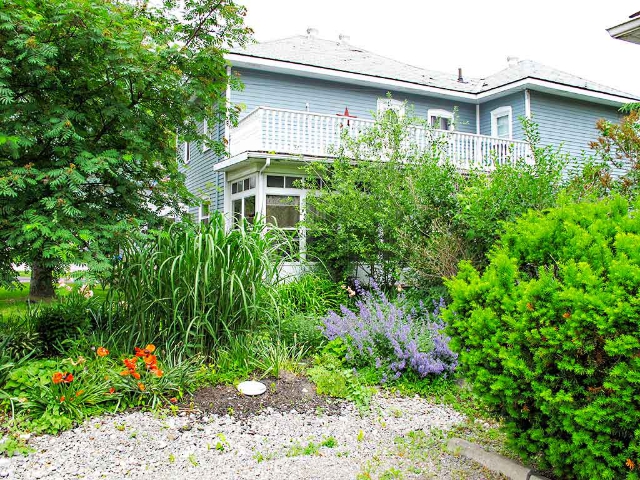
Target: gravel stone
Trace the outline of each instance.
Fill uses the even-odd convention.
[[[447,452],[442,432],[464,422],[465,417],[448,406],[433,404],[417,397],[403,397],[380,393],[373,397],[370,411],[362,414],[351,404],[343,403],[339,415],[276,411],[267,407],[259,414],[239,419],[209,413],[185,412],[173,416],[168,412],[133,412],[90,419],[83,424],[58,436],[31,437],[28,444],[37,451],[26,457],[17,456],[0,463],[0,475],[18,480],[40,478],[52,479],[118,479],[147,478],[175,480],[198,478],[233,479],[311,479],[346,480],[367,472],[374,479],[388,472],[400,472],[406,480],[419,478],[488,480],[501,478],[464,458]],[[418,432],[429,444],[410,444],[415,434],[409,432]],[[316,453],[300,453],[311,441],[320,448]],[[335,438],[336,447],[319,446],[328,437]]]

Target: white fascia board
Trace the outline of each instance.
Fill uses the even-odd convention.
[[[294,74],[311,78],[349,83],[364,86],[373,87],[407,93],[429,94],[435,97],[463,100],[469,102],[475,102],[476,94],[472,93],[460,92],[397,80],[389,79],[363,74],[339,71],[325,68],[261,58],[235,54],[228,54],[224,57],[235,67],[254,68],[258,67],[262,70],[277,73],[283,73]]]
[[[636,97],[626,97],[569,86],[549,81],[530,78],[525,78],[516,82],[479,93],[455,92],[450,90],[420,85],[413,83],[361,74],[337,71],[330,69],[274,60],[235,54],[228,54],[224,57],[236,67],[255,68],[265,71],[295,75],[385,89],[390,89],[401,92],[419,94],[426,94],[436,97],[457,100],[474,103],[481,103],[485,101],[529,88],[535,90],[551,93],[613,106],[620,106],[627,103],[639,101]]]
[[[569,86],[548,81],[531,78],[526,78],[510,84],[477,94],[478,101],[485,101],[503,96],[513,92],[528,89],[545,92],[572,98],[590,101],[596,103],[604,104],[614,106],[620,106],[627,103],[639,101],[633,97],[626,97]]]
[[[608,29],[607,30],[611,37],[619,39],[636,31],[636,30],[640,30],[640,17],[626,22]]]

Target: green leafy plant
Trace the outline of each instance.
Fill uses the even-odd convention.
[[[538,460],[542,467],[550,466],[560,478],[601,479],[637,478],[635,468],[640,458],[640,411],[637,392],[640,381],[640,305],[637,300],[640,289],[640,220],[637,204],[632,208],[619,196],[597,202],[566,205],[543,212],[529,212],[506,228],[486,270],[481,274],[468,263],[463,263],[457,277],[446,282],[453,300],[443,315],[450,325],[451,346],[459,352],[461,369],[484,403],[502,419],[511,444],[521,455]]]
[[[314,366],[309,369],[307,373],[316,386],[316,390],[318,394],[323,394],[338,398],[344,398],[352,401],[362,409],[368,407],[374,390],[370,387],[364,385],[353,370],[344,364],[344,356],[346,353],[346,348],[341,340],[335,340],[328,343],[321,353],[314,358]]]
[[[77,291],[71,295],[64,297],[57,302],[48,305],[44,304],[32,311],[33,323],[44,354],[60,354],[64,349],[63,342],[67,340],[73,340],[89,332],[91,325],[91,307],[94,302]]]

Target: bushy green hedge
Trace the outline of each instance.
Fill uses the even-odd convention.
[[[595,203],[573,204],[543,212],[530,212],[507,228],[499,245],[490,256],[490,264],[482,275],[467,263],[463,263],[457,276],[447,282],[452,301],[444,316],[453,338],[451,346],[460,353],[461,368],[488,406],[503,418],[514,447],[527,459],[534,458],[564,479],[637,479],[640,460],[640,246],[640,204],[631,209],[626,201],[618,197]]]

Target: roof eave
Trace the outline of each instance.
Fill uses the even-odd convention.
[[[349,83],[364,86],[373,86],[383,89],[388,89],[400,92],[435,96],[434,97],[459,100],[471,103],[480,103],[493,98],[498,98],[513,92],[528,89],[552,92],[560,92],[565,96],[613,106],[619,106],[632,102],[637,102],[640,98],[631,96],[624,96],[601,92],[530,77],[522,78],[509,83],[474,93],[458,91],[377,76],[349,72],[285,61],[271,59],[239,53],[229,53],[225,57],[233,66],[243,68],[250,68],[277,73],[283,73],[312,78]]]
[[[611,37],[622,40],[627,41],[634,43],[640,43],[640,18],[633,18],[632,20],[628,21],[616,26],[612,27],[607,30]]]

